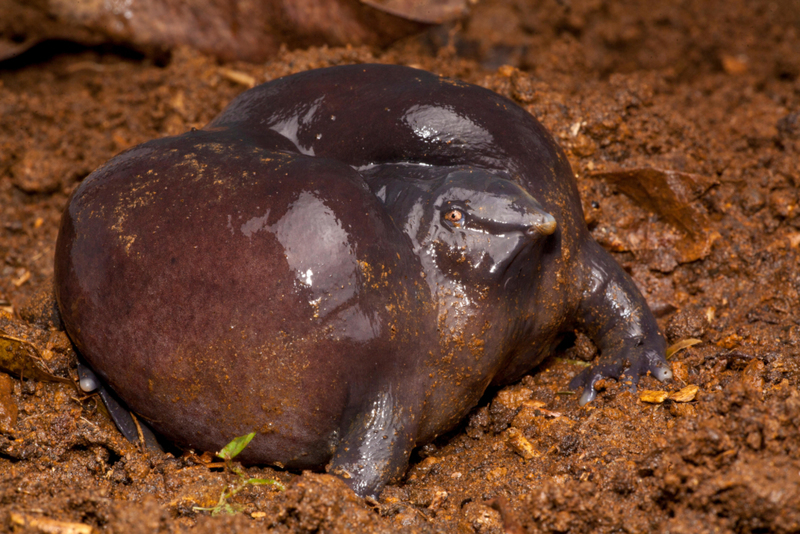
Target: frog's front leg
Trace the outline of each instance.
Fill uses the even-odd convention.
[[[605,377],[619,379],[624,375],[634,391],[640,377],[648,373],[662,381],[672,379],[672,372],[665,358],[665,341],[646,302],[631,278],[599,244],[589,240],[582,251],[582,264],[585,275],[584,291],[578,314],[578,323],[595,343],[601,351],[599,364],[582,372],[571,380],[570,389],[583,389],[580,401],[582,406],[596,397],[595,383]]]
[[[416,443],[416,437],[419,415],[418,410],[402,401],[395,388],[388,386],[362,404],[355,415],[349,419],[349,424],[343,429],[342,436],[331,461],[328,471],[339,476],[361,497],[377,497],[386,483],[403,473],[407,467],[411,452]]]

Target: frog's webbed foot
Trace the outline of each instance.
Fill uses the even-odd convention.
[[[586,369],[577,375],[570,381],[569,388],[573,390],[583,390],[578,403],[582,406],[596,399],[597,391],[594,385],[600,380],[606,378],[612,378],[628,384],[631,391],[635,392],[641,376],[648,374],[663,382],[672,379],[672,372],[662,353],[640,347],[633,347],[622,354],[603,357],[598,365]]]
[[[350,423],[337,447],[329,467],[329,472],[338,475],[360,496],[377,498],[386,483],[404,472],[407,466],[411,452],[415,444],[416,416],[393,395],[392,387],[376,395],[366,406],[362,407]]]
[[[580,373],[570,381],[570,389],[582,389],[580,404],[584,405],[596,397],[595,385],[601,378],[613,378],[629,384],[632,391],[636,390],[640,377],[648,374],[662,381],[672,379],[672,372],[665,358],[666,343],[646,302],[632,280],[603,248],[591,240],[583,251],[584,265],[586,269],[586,284],[579,312],[579,325],[583,327],[601,351],[599,364]]]

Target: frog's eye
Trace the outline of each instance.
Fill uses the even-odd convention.
[[[450,209],[444,213],[444,218],[458,228],[460,226],[463,218],[463,214],[461,210],[457,209]]]

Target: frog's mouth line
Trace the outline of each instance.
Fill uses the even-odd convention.
[[[465,230],[469,230],[487,233],[496,236],[501,236],[518,232],[524,235],[529,240],[535,240],[540,237],[545,237],[551,235],[556,231],[557,223],[554,217],[548,213],[542,211],[536,214],[543,220],[531,222],[525,224],[504,222],[478,217],[473,214],[471,214],[469,223],[462,228]]]
[[[518,261],[524,261],[524,257],[530,252],[533,247],[544,244],[549,236],[555,233],[557,226],[555,218],[543,211],[548,217],[543,222],[534,224],[521,231],[525,237],[522,241],[518,248],[508,260],[506,265],[503,269],[503,276],[505,277],[510,269],[516,265]],[[507,284],[511,277],[504,282]]]
[[[505,284],[508,284],[509,280],[515,276],[507,276],[511,270],[513,268],[518,264],[518,259],[523,262],[525,257],[536,244],[536,240],[528,239],[523,239],[521,243],[517,248],[513,255],[507,260],[505,265],[502,270],[502,277],[507,279],[506,280]],[[520,273],[522,270],[520,267]]]

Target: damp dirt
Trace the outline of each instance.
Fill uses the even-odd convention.
[[[675,2],[656,7],[647,2],[596,0],[484,1],[462,22],[399,41],[385,49],[319,47],[278,53],[266,63],[223,62],[188,49],[174,49],[167,59],[100,47],[38,48],[0,65],[0,326],[0,348],[34,362],[0,375],[0,529],[22,532],[445,532],[449,533],[628,532],[800,532],[800,12],[796,2],[732,1]],[[581,333],[516,385],[490,391],[457,429],[414,452],[409,470],[375,501],[360,500],[335,476],[248,467],[248,476],[276,479],[286,486],[248,486],[231,499],[239,513],[215,517],[195,507],[212,507],[236,476],[204,458],[174,450],[167,455],[143,451],[120,436],[96,397],[81,394],[75,385],[75,357],[47,298],[60,216],[72,190],[91,171],[118,152],[147,140],[203,126],[235,96],[254,84],[311,68],[362,62],[403,63],[485,86],[519,103],[542,121],[566,150],[577,177],[588,224],[595,238],[631,273],[653,309],[669,342],[683,347],[670,356],[675,380],[665,385],[646,377],[635,394],[614,380],[602,381],[597,400],[582,408],[566,386],[597,355]]]

